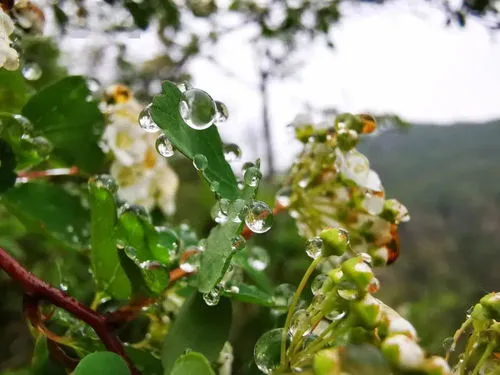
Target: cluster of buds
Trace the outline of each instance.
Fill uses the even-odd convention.
[[[285,188],[280,191],[277,196],[278,203],[287,207],[296,221],[300,234],[305,237],[315,237],[324,229],[330,227],[343,227],[350,233],[352,254],[364,252],[371,255],[376,266],[393,263],[399,253],[398,225],[409,220],[408,209],[395,199],[386,199],[384,189],[377,173],[371,169],[368,159],[355,148],[362,134],[373,133],[376,129],[376,123],[373,117],[366,115],[341,114],[333,122],[319,127],[304,120],[294,124],[296,138],[304,144],[304,149],[293,167]]]
[[[290,340],[286,353],[287,362],[292,369],[302,369],[313,368],[316,375],[332,375],[345,373],[357,360],[362,361],[365,355],[349,355],[348,351],[370,351],[372,356],[376,356],[378,365],[384,367],[387,371],[370,373],[389,373],[394,370],[403,373],[417,372],[421,374],[438,375],[452,374],[446,360],[440,357],[427,357],[418,343],[418,338],[415,328],[405,319],[392,309],[373,296],[379,290],[379,283],[372,270],[372,259],[366,252],[343,261],[340,265],[327,273],[318,275],[311,283],[311,289],[314,296],[308,307],[294,311],[289,328],[285,327]],[[348,238],[342,229],[327,229],[319,233],[321,252],[320,261],[331,255],[340,256],[349,250]]]

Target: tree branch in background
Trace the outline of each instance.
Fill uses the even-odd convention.
[[[0,248],[0,267],[15,281],[20,284],[24,291],[25,295],[25,308],[34,320],[38,312],[33,309],[38,308],[39,301],[46,301],[65,310],[92,327],[103,343],[108,350],[121,356],[127,363],[133,375],[138,375],[140,374],[126,354],[123,346],[119,339],[111,330],[108,324],[105,316],[85,306],[75,299],[62,291],[51,286],[26,270],[23,266],[4,250]]]

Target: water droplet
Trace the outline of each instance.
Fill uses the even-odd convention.
[[[36,146],[37,151],[40,156],[45,157],[49,156],[53,149],[53,147],[52,143],[42,136],[38,136],[34,138],[30,141]]]
[[[98,92],[101,88],[101,83],[95,78],[90,77],[90,78],[87,79],[87,86],[90,92],[94,94]]]
[[[148,260],[140,263],[139,266],[141,269],[148,270],[153,270],[158,269],[163,267],[163,266],[160,262],[153,260]]]
[[[219,191],[220,187],[220,183],[217,181],[212,181],[210,184],[210,190],[215,193],[217,193]]]
[[[59,288],[60,290],[64,292],[68,291],[68,285],[64,283],[60,283]]]
[[[139,124],[141,128],[145,131],[149,133],[154,133],[159,131],[160,127],[156,124],[152,118],[151,112],[151,108],[152,104],[150,102],[140,113],[138,119]]]
[[[188,90],[192,88],[192,86],[186,81],[177,84],[178,89],[183,93]]]
[[[295,336],[295,335],[306,336],[311,332],[312,326],[310,317],[308,313],[305,309],[300,309],[293,314],[292,319],[289,330],[290,335]]]
[[[444,348],[446,352],[451,352],[455,351],[455,342],[453,338],[454,337],[448,337],[443,340],[443,348]]]
[[[263,334],[256,343],[254,350],[254,360],[259,370],[266,374],[272,374],[280,365],[280,357],[281,343],[283,332],[283,328],[277,328]],[[287,338],[289,341],[289,337],[287,334]]]
[[[323,285],[328,278],[327,276],[323,274],[320,274],[316,276],[311,283],[311,291],[314,296],[319,295],[321,292],[322,294],[322,289]]]
[[[168,158],[174,155],[174,148],[167,136],[165,134],[161,134],[157,139],[155,144],[156,148],[156,149],[160,155],[166,158]]]
[[[245,200],[241,199],[236,199],[235,201],[230,204],[228,211],[228,218],[233,222],[240,223],[244,220],[242,220],[245,215],[247,207],[247,204]]]
[[[100,174],[102,175],[97,175],[92,177],[89,181],[89,185],[93,185],[97,187],[98,188],[104,188],[111,192],[112,194],[116,193],[118,189],[118,185],[111,175],[104,174]]]
[[[228,144],[225,144],[223,148],[224,157],[227,162],[231,162],[239,160],[241,157],[241,151],[240,147],[236,144],[232,143]]]
[[[282,188],[276,193],[276,200],[279,205],[285,208],[289,207],[291,203],[291,199],[293,192],[292,188],[288,186],[286,186]]]
[[[373,261],[373,259],[371,255],[363,252],[364,253],[360,253],[359,255],[365,263],[372,267]]]
[[[250,168],[251,167],[255,167],[255,164],[251,162],[245,162],[242,167],[242,169],[243,175],[246,171],[246,170]]]
[[[214,306],[218,304],[220,300],[220,288],[216,287],[207,293],[203,294],[203,298],[205,302],[208,306]]]
[[[228,120],[229,115],[229,111],[227,107],[224,103],[219,101],[215,101],[216,111],[216,117],[215,121],[218,125]]]
[[[207,168],[208,164],[208,160],[205,155],[202,154],[198,154],[194,156],[193,161],[193,166],[199,171],[203,171]]]
[[[338,295],[342,298],[349,301],[355,300],[358,296],[359,294],[358,290],[354,287],[350,288],[339,288],[337,291]]]
[[[244,237],[240,235],[233,238],[231,244],[231,250],[235,252],[241,250],[245,247],[246,243],[246,241]]]
[[[183,93],[183,97],[179,105],[179,111],[181,116],[188,126],[196,130],[202,130],[211,126],[215,120],[216,116],[216,107],[214,102],[210,95],[204,91],[199,89],[188,89]]]
[[[263,247],[254,246],[248,250],[248,262],[251,267],[256,270],[259,271],[266,269],[270,262],[270,257],[267,251]]]
[[[313,237],[307,241],[306,247],[306,251],[307,255],[313,259],[315,259],[322,255],[323,247],[323,241],[318,237]]]
[[[222,199],[218,201],[217,201],[212,208],[211,213],[211,215],[215,222],[216,222],[220,224],[225,223],[228,219],[229,201],[226,199]]]
[[[29,81],[34,81],[40,79],[42,75],[42,70],[40,66],[37,63],[33,62],[28,62],[23,65],[21,69],[21,72],[24,78]]]
[[[346,313],[345,311],[331,310],[325,317],[325,318],[331,321],[337,321],[345,317]]]
[[[247,211],[245,217],[245,222],[247,226],[252,232],[257,233],[264,233],[268,231],[271,227],[274,219],[272,211],[266,203],[259,201],[252,202]]]
[[[254,187],[258,186],[259,183],[262,177],[262,174],[258,168],[254,166],[251,166],[246,169],[244,173],[244,180],[245,184],[249,186]]]
[[[292,285],[288,284],[282,284],[277,286],[274,290],[273,297],[273,301],[275,305],[280,306],[286,307],[290,304],[292,299],[295,292],[295,288]]]
[[[30,120],[28,118],[24,116],[19,114],[14,114],[13,117],[21,126],[23,131],[32,131],[34,127]]]
[[[201,259],[201,253],[197,252],[195,253],[190,255],[187,259],[183,260],[181,260],[179,267],[184,271],[190,273],[195,272],[199,267]]]
[[[208,242],[207,239],[201,239],[198,244],[198,250],[201,252],[205,251],[207,247]]]

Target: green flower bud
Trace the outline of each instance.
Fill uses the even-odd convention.
[[[336,348],[320,350],[314,357],[313,364],[314,375],[341,375],[341,363],[340,356]]]
[[[424,352],[417,343],[405,335],[401,334],[397,334],[387,338],[383,341],[381,346],[382,352],[387,360],[399,369],[406,370],[418,370],[422,368],[424,364],[425,358]]]
[[[342,129],[337,132],[337,144],[339,148],[343,151],[348,151],[352,149],[358,144],[359,140],[359,136],[357,132],[351,129]]]
[[[369,265],[364,261],[362,257],[358,256],[359,257],[352,258],[346,261],[342,264],[342,271],[351,279],[352,279],[357,286],[361,290],[366,290],[374,278],[373,272]]]
[[[348,232],[341,228],[328,228],[320,232],[319,236],[323,243],[323,256],[333,256],[331,255],[339,256],[345,253],[348,248],[349,244],[349,237]]]
[[[368,294],[358,301],[354,301],[351,306],[363,326],[368,329],[372,329],[379,325],[381,321],[382,317],[381,307],[377,299]]]
[[[344,274],[341,268],[334,268],[328,272],[328,275],[330,279],[336,285],[340,283],[344,275]]]
[[[493,292],[481,298],[480,303],[482,306],[486,308],[492,317],[492,318],[496,320],[500,320],[500,293],[494,292]]]
[[[407,320],[402,317],[397,313],[393,310],[387,306],[382,304],[383,315],[381,323],[379,327],[379,334],[384,337],[385,336],[390,336],[396,334],[402,334],[408,337],[413,340],[417,340],[418,336],[416,331],[412,324]]]
[[[451,375],[452,373],[448,364],[444,358],[438,356],[434,356],[425,360],[423,368],[427,375]]]

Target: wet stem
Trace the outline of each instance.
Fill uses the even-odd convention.
[[[281,343],[280,368],[281,372],[282,371],[286,370],[287,366],[286,355],[286,340],[290,326],[292,317],[300,298],[301,294],[305,287],[310,277],[316,268],[319,263],[324,259],[320,256],[313,261],[308,268],[305,273],[294,295],[291,303],[289,308],[283,331]]]
[[[478,375],[482,367],[485,362],[491,355],[496,345],[496,340],[491,340],[488,344],[483,353],[480,359],[476,365],[471,375]]]

